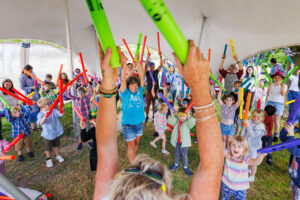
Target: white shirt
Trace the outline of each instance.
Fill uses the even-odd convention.
[[[285,101],[285,96],[282,96],[281,93],[281,85],[278,86],[274,85],[273,85],[271,89],[270,95],[269,96],[268,101],[276,102],[280,103],[284,103]]]
[[[300,92],[299,89],[298,85],[299,77],[300,76],[292,75],[291,75],[289,79],[291,80],[291,84],[289,90],[291,91]]]

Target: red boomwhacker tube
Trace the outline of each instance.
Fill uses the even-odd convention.
[[[0,160],[13,160],[17,157],[15,155],[0,155]]]
[[[63,64],[61,64],[60,68],[57,79],[56,84],[56,86],[58,86],[61,74],[63,66]]]
[[[260,109],[261,105],[261,99],[259,99],[257,105],[257,109]]]
[[[134,64],[135,62],[135,60],[129,48],[125,39],[124,38],[122,39],[125,46],[126,46],[127,50],[129,53],[133,61]]]
[[[94,98],[93,102],[98,108],[99,106],[99,104],[98,103]]]
[[[59,88],[60,102],[60,113],[63,114],[64,103],[63,102],[63,91],[64,93],[63,88],[63,83],[62,79],[59,79]]]
[[[10,198],[12,197],[0,195],[0,199],[3,200],[17,200],[14,198]]]
[[[124,52],[121,51],[121,53],[128,61],[128,59],[124,53]]]
[[[141,65],[143,61],[143,57],[146,43],[147,37],[148,36],[144,36],[144,39],[142,51],[140,59],[140,63]]]
[[[0,90],[5,93],[19,100],[29,104],[30,106],[30,104],[27,100],[22,98],[11,92],[1,87],[0,86]]]
[[[157,32],[157,36],[158,44],[158,53],[160,54],[161,53],[160,48],[160,41],[159,32]]]
[[[25,100],[24,102],[27,103],[27,101],[29,105],[33,105],[33,104],[32,100],[31,100],[20,92],[18,91],[14,88],[11,89]]]
[[[86,85],[87,84],[88,86],[89,82],[88,77],[87,77],[85,68],[83,60],[82,53],[80,52],[79,54],[81,62],[83,73]]]
[[[80,120],[85,122],[86,120],[82,114],[74,104],[73,108],[76,113],[80,119]]]
[[[194,103],[193,100],[186,109],[185,112],[186,113],[188,113],[191,109]]]
[[[37,80],[40,84],[44,85],[45,83],[38,78],[28,71],[29,70],[24,69],[23,72],[28,75],[32,77],[33,79]]]
[[[208,51],[208,61],[211,61],[211,48],[209,48]]]
[[[63,91],[65,91],[67,87],[71,85],[78,79],[83,75],[83,72],[80,74],[72,80],[66,85],[64,86]]]
[[[61,97],[60,98],[60,94],[59,94],[49,109],[50,110],[46,113],[45,117],[48,118],[52,112],[54,108],[55,108],[59,101]]]
[[[12,148],[23,136],[24,138],[24,134],[19,134],[6,148],[1,152],[4,154]]]

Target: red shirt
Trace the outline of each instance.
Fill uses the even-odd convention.
[[[183,122],[184,121],[179,121],[178,128],[178,136],[177,143],[181,143],[181,126]]]
[[[265,118],[264,123],[267,131],[267,135],[264,136],[272,136],[273,122],[273,117],[271,116],[265,116]]]
[[[226,69],[221,69],[221,71],[219,68],[219,72],[224,78],[228,72],[229,73],[231,73],[225,70]],[[239,68],[239,70],[236,74],[239,80],[240,78],[241,80],[241,78],[243,74],[243,70],[240,70]]]

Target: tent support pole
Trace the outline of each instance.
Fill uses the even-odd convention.
[[[69,71],[70,77],[74,78],[73,74],[74,70],[74,64],[73,53],[71,37],[70,23],[69,8],[68,4],[68,0],[66,0],[64,1],[65,5],[65,17],[66,35],[67,43],[68,59]],[[76,130],[75,119],[75,113],[73,108],[72,110],[73,122],[74,140],[75,141],[79,140],[78,139],[77,134],[76,134],[78,130]],[[75,88],[71,86],[72,88],[72,92],[74,95],[75,91]],[[72,109],[74,104],[74,103],[72,100]]]
[[[204,16],[203,17],[201,29],[199,40],[198,45],[199,49],[200,47],[202,38],[204,30],[205,23],[207,18]]]

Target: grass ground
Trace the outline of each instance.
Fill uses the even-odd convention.
[[[46,193],[52,193],[55,200],[83,200],[92,199],[93,193],[95,172],[90,172],[89,163],[89,150],[86,143],[81,153],[76,151],[77,143],[73,141],[72,121],[71,104],[65,105],[66,114],[61,120],[65,132],[61,140],[61,150],[62,154],[65,159],[65,163],[54,162],[54,167],[50,169],[46,168],[44,150],[44,144],[40,136],[40,132],[35,131],[31,134],[33,142],[33,146],[35,157],[32,159],[26,158],[22,164],[15,160],[6,162],[7,177],[19,186],[34,189]],[[273,153],[274,166],[272,168],[264,162],[258,169],[254,184],[252,182],[248,193],[248,199],[255,200],[285,200],[289,199],[289,186],[288,163],[289,154],[287,150],[277,152]],[[159,149],[154,149],[148,144],[153,138],[154,128],[152,122],[148,122],[144,128],[144,135],[141,140],[139,147],[138,153],[145,153],[169,166],[174,162],[174,150],[168,142],[167,148],[170,152],[170,156],[164,156]],[[179,169],[173,173],[173,185],[175,193],[187,193],[191,180],[192,179],[184,174],[182,164]],[[123,139],[122,134],[118,136],[119,155],[121,169],[129,165],[126,156],[126,144]],[[199,163],[199,159],[197,145],[195,145],[189,149],[189,166],[194,171]],[[3,127],[4,137],[11,142],[10,133],[10,125],[3,119]],[[217,106],[218,116],[221,110]],[[168,140],[171,134],[167,134]],[[158,143],[159,148],[162,143]],[[15,152],[10,152],[10,154],[15,154]],[[55,159],[54,152],[52,158]]]

